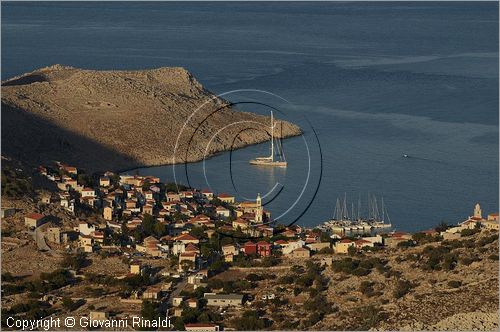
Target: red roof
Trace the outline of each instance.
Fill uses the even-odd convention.
[[[32,213],[30,214],[29,214],[25,217],[28,218],[38,220],[43,218],[44,216],[42,214],[36,213]]]
[[[349,239],[344,239],[339,242],[343,243],[352,243],[353,241]]]
[[[233,197],[235,196],[224,193],[222,193],[217,195],[219,196],[217,197],[222,198],[235,198]]]
[[[197,251],[199,250],[198,247],[191,243],[190,243],[185,247],[185,251]]]
[[[186,240],[187,242],[187,240],[191,241],[198,240],[197,238],[189,234],[183,234],[175,238],[175,240],[180,241]]]

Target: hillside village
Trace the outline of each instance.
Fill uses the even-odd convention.
[[[498,285],[498,213],[484,214],[477,203],[471,216],[453,225],[441,224],[432,229],[413,234],[401,232],[352,235],[329,233],[321,230],[275,224],[270,211],[264,209],[260,195],[256,193],[255,201],[239,202],[230,194],[197,189],[171,183],[162,183],[158,177],[120,174],[109,172],[91,175],[73,166],[56,163],[41,166],[28,176],[20,169],[11,168],[10,181],[5,181],[9,174],[2,174],[3,196],[2,217],[2,306],[6,313],[22,317],[62,317],[72,314],[96,320],[169,317],[173,325],[171,329],[195,331],[274,329],[358,329],[372,328],[393,329],[413,322],[411,316],[397,317],[405,305],[419,302],[417,289],[434,289],[429,296],[462,292],[484,296],[477,310],[487,315],[498,310],[498,301],[488,297],[488,285]],[[43,184],[30,199],[20,195],[16,188],[25,177]],[[452,307],[427,321],[437,324],[451,315],[465,313]],[[467,280],[483,274],[488,276],[481,284],[473,280],[466,286]],[[410,305],[406,310],[419,312]]]

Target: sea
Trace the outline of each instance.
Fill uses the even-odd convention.
[[[397,231],[412,231],[428,229],[442,222],[454,224],[471,215],[475,204],[480,203],[484,214],[497,212],[499,203],[499,107],[498,2],[123,2],[2,2],[1,80],[56,63],[90,69],[141,69],[168,66],[186,67],[205,88],[236,104],[238,110],[270,115],[299,124],[305,135],[284,140],[282,144],[288,168],[270,168],[251,166],[248,160],[269,154],[269,142],[221,154],[193,164],[144,168],[128,172],[160,176],[163,180],[235,195],[238,200],[253,200],[260,193],[266,208],[279,223],[313,227],[332,218],[337,198],[346,199],[349,212],[362,214],[368,214],[368,197],[377,197],[379,210],[383,199],[387,219]]]

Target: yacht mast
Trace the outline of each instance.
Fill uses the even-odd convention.
[[[361,218],[360,213],[361,199],[359,194],[358,199],[357,214],[357,219],[360,220]]]
[[[343,216],[344,220],[348,220],[349,218],[347,205],[346,198],[346,192],[344,195],[343,207],[343,211],[344,215]]]
[[[274,124],[273,117],[273,113],[271,110],[271,160],[274,161]]]
[[[382,202],[381,200],[382,208],[382,220],[380,221],[384,222],[385,218],[385,213],[384,200],[382,196]]]

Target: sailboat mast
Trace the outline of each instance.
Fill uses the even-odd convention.
[[[349,219],[348,212],[346,197],[346,193],[345,192],[344,197],[343,206],[344,216],[343,216],[345,220],[348,220]]]
[[[360,220],[361,218],[360,213],[361,199],[359,194],[358,199],[357,214],[357,219]]]
[[[382,196],[382,203],[381,201],[382,207],[382,221],[381,219],[382,223],[385,219],[385,213],[384,200]]]
[[[271,110],[271,160],[274,161],[274,126],[273,113]]]

